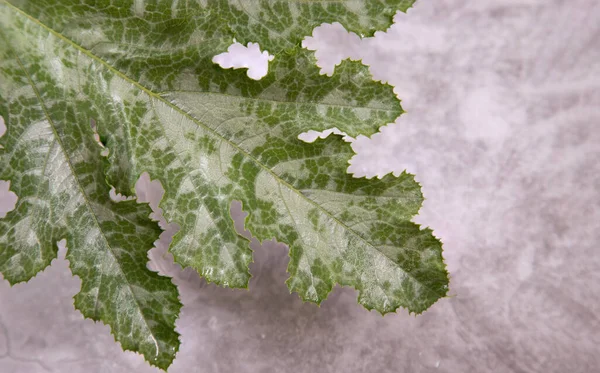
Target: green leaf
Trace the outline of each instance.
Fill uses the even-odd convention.
[[[8,126],[7,132],[0,140],[0,180],[11,180],[11,188],[19,197],[16,208],[0,221],[0,271],[11,284],[26,281],[48,266],[57,255],[57,241],[66,238],[69,249],[66,255],[73,273],[82,280],[81,290],[74,298],[75,307],[87,317],[110,325],[114,336],[126,350],[141,352],[150,363],[163,368],[170,365],[179,347],[179,337],[173,328],[181,306],[176,288],[171,280],[147,269],[147,252],[161,233],[156,223],[149,218],[151,211],[148,205],[131,201],[116,203],[109,198],[109,188],[104,175],[104,158],[100,156],[101,148],[95,142],[86,110],[77,110],[89,104],[80,88],[59,82],[61,72],[57,68],[74,56],[65,51],[65,61],[49,60],[42,44],[46,38],[41,33],[34,38],[25,32],[27,20],[0,4],[0,19],[3,26],[0,32],[0,112]],[[60,45],[46,46],[56,51]],[[78,78],[73,75],[66,80]]]
[[[240,43],[257,42],[274,54],[283,50],[291,48],[300,43],[303,38],[311,34],[313,29],[321,24],[338,22],[345,25],[346,29],[362,36],[373,36],[375,31],[387,29],[393,23],[393,16],[399,11],[405,11],[412,6],[415,0],[361,0],[315,1],[289,0],[285,1],[277,0],[223,0],[209,2],[208,9],[215,9],[214,13],[218,15],[230,28]]]
[[[143,171],[160,180],[166,192],[160,205],[167,220],[181,226],[170,248],[178,264],[195,269],[209,281],[232,287],[247,287],[252,253],[247,239],[236,233],[230,214],[231,202],[238,199],[249,214],[245,226],[260,240],[275,238],[290,247],[288,288],[306,300],[321,303],[336,283],[357,288],[362,305],[386,314],[401,306],[419,314],[447,293],[448,280],[440,243],[430,231],[410,222],[424,201],[418,184],[409,173],[377,179],[355,178],[346,171],[353,151],[338,135],[307,144],[297,138],[303,132],[336,127],[351,136],[372,135],[403,113],[392,87],[373,81],[366,67],[357,62],[343,61],[332,77],[320,75],[312,52],[299,48],[300,41],[322,22],[341,22],[348,30],[367,35],[389,26],[395,10],[406,10],[414,1],[393,0],[337,1],[139,1],[73,3],[68,0],[19,1],[0,3],[1,32],[6,40],[1,63],[0,110],[8,125],[0,179],[12,180],[11,188],[20,197],[18,207],[1,224],[0,263],[13,263],[17,257],[33,257],[29,277],[45,267],[56,255],[54,241],[68,235],[70,253],[80,249],[82,263],[95,262],[85,256],[95,242],[74,246],[71,236],[90,232],[82,218],[46,218],[19,227],[19,222],[31,219],[32,208],[42,209],[31,198],[43,184],[50,191],[55,184],[52,173],[40,171],[45,163],[61,175],[69,174],[73,181],[58,192],[40,194],[57,197],[45,203],[45,214],[71,215],[79,209],[97,220],[107,237],[124,229],[123,205],[138,209],[134,220],[151,230],[146,205],[110,202],[104,176],[120,193],[130,193]],[[152,328],[162,318],[171,324],[160,324],[161,338],[146,329],[157,341],[161,353],[178,340],[172,326],[179,307],[171,282],[145,269],[146,253],[156,236],[134,227],[135,239],[120,234],[108,251],[117,260],[127,258],[121,265],[123,280],[114,284],[129,285],[139,310],[156,310],[141,317]],[[234,41],[257,42],[276,56],[265,79],[250,81],[242,70],[223,70],[211,60]],[[46,243],[8,249],[16,237],[46,229],[52,234],[42,235]],[[41,122],[55,131],[32,139],[28,132]],[[92,119],[109,154],[104,158],[89,126]],[[144,306],[147,300],[166,297],[165,309]],[[55,142],[65,158],[46,157]],[[121,321],[112,312],[104,320],[116,329]],[[83,279],[96,279],[96,272],[75,273]],[[72,206],[78,194],[85,196],[77,210]],[[152,351],[134,345],[152,362]],[[0,270],[9,278],[11,269],[2,264]],[[115,299],[109,307],[123,311]],[[67,161],[82,168],[65,168]],[[167,367],[166,358],[155,365]]]

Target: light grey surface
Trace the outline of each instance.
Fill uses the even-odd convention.
[[[416,221],[432,227],[445,244],[445,256],[451,275],[451,297],[441,300],[422,316],[410,316],[404,311],[383,317],[356,304],[356,292],[337,288],[320,309],[289,294],[285,285],[286,248],[281,245],[257,246],[249,291],[210,287],[188,270],[181,272],[164,253],[168,233],[151,253],[155,268],[175,276],[184,306],[177,328],[182,333],[182,347],[171,372],[600,372],[600,4],[595,0],[492,0],[486,1],[422,0],[408,14],[397,17],[395,27],[371,40],[357,41],[330,27],[308,44],[320,46],[322,64],[330,63],[339,52],[368,62],[376,78],[393,83],[408,112],[372,140],[360,139],[354,145],[358,155],[351,170],[369,175],[406,169],[417,174],[427,199]],[[123,353],[110,335],[108,327],[85,319],[71,305],[81,281],[70,276],[62,250],[59,259],[30,282],[10,288],[5,280],[0,282],[0,372],[159,372],[134,353]],[[141,198],[157,192],[150,186]]]

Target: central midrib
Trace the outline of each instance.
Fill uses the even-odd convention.
[[[170,107],[182,115],[203,128],[214,136],[224,141],[253,162],[270,175],[279,183],[298,195],[304,200],[315,207],[349,232],[361,240],[368,246],[398,267],[402,272],[426,289],[436,295],[439,293],[424,284],[400,267],[397,263],[382,252],[360,234],[338,219],[328,211],[322,208],[319,204],[302,194],[302,193],[280,177],[245,150],[230,140],[221,135],[213,129],[185,111],[177,105],[170,102],[162,97],[126,75],[109,64],[101,58],[53,29],[14,5],[3,0],[3,2],[22,15],[60,39],[72,46],[93,60],[98,61],[109,70],[122,79],[138,88],[144,92],[150,97],[159,101]]]

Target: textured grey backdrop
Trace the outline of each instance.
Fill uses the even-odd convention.
[[[359,174],[373,175],[406,169],[417,174],[427,199],[416,221],[432,227],[445,244],[445,258],[452,276],[451,293],[419,318],[402,311],[383,317],[356,304],[356,292],[338,287],[320,309],[289,294],[285,285],[286,247],[276,244],[257,245],[250,291],[228,290],[205,284],[196,274],[173,265],[164,248],[170,234],[164,235],[158,248],[151,252],[154,267],[175,277],[185,306],[177,326],[182,335],[182,349],[169,372],[553,372],[600,372],[600,29],[600,3],[596,0],[422,0],[406,15],[398,15],[394,27],[372,39],[359,41],[335,27],[321,27],[307,45],[318,50],[322,67],[328,72],[339,57],[363,58],[377,78],[392,83],[409,112],[371,139],[362,138],[353,144],[358,153],[351,169]],[[30,282],[12,287],[0,280],[0,373],[74,372],[159,372],[134,353],[123,353],[110,335],[108,327],[82,318],[71,304],[81,282],[70,276],[62,249],[60,259]],[[157,194],[155,183],[141,189],[141,199]]]

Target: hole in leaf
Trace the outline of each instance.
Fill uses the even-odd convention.
[[[157,271],[162,275],[175,276],[181,273],[182,269],[179,265],[174,263],[174,257],[167,251],[170,245],[174,235],[180,230],[180,225],[173,223],[168,223],[162,214],[162,209],[158,206],[165,192],[160,180],[152,180],[148,172],[144,172],[140,176],[135,185],[135,189],[138,203],[148,203],[152,210],[151,218],[158,221],[160,226],[164,231],[160,236],[159,240],[155,242],[155,247],[149,251],[148,257],[150,259],[147,266],[150,270]]]
[[[116,193],[116,189],[113,187],[112,187],[109,193],[109,197],[115,202],[120,202],[130,200],[134,200],[137,198],[134,196],[126,196],[119,193]]]
[[[331,134],[343,136],[343,140],[347,142],[351,143],[356,140],[345,133],[339,130],[339,129],[335,127],[333,128],[322,131],[309,130],[298,135],[298,139],[307,143],[311,143],[315,141],[319,138],[324,139],[331,135]]]
[[[361,42],[361,38],[356,34],[352,32],[348,32],[340,23],[336,22],[332,24],[324,24],[315,28],[311,36],[305,38],[302,43],[303,48],[314,51],[317,62],[317,66],[321,68],[320,73],[332,76],[336,66],[346,59],[358,60],[362,58],[364,45]]]
[[[90,120],[90,125],[94,133],[94,137],[95,141],[99,144],[102,149],[101,155],[105,157],[108,156],[109,152],[108,148],[105,147],[106,140],[101,137],[97,131],[96,119],[92,118]]]
[[[251,240],[252,236],[251,232],[245,228],[245,221],[249,214],[249,213],[243,210],[242,202],[235,200],[231,202],[230,210],[230,214],[232,218],[236,232],[245,237]]]
[[[0,138],[5,134],[7,129],[5,124],[3,116],[0,115]],[[0,145],[0,149],[4,148],[2,147],[4,146]]]
[[[167,220],[163,217],[161,208],[159,208],[159,204],[165,192],[164,188],[159,180],[152,180],[148,172],[143,172],[138,179],[135,185],[135,189],[138,202],[143,203],[148,203],[153,212],[151,216],[154,219],[159,221],[162,228],[167,229]]]
[[[270,55],[268,51],[261,52],[260,47],[258,43],[249,43],[245,46],[235,41],[228,49],[227,52],[222,53],[213,57],[212,61],[225,69],[234,68],[232,69],[246,68],[248,69],[247,73],[248,77],[255,80],[259,80],[268,74],[268,63],[273,60],[274,56]]]
[[[7,213],[15,209],[18,197],[14,192],[10,191],[10,181],[0,180],[0,218],[4,218]]]
[[[58,252],[57,257],[61,259],[62,260],[66,260],[67,244],[67,240],[63,238],[64,239],[59,240],[56,244],[58,248]]]

